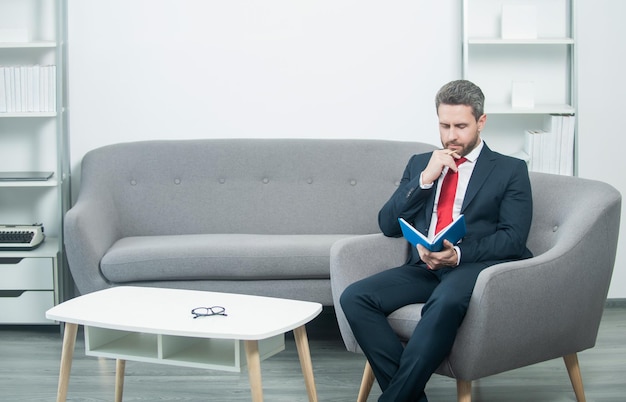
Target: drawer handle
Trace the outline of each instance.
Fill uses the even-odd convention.
[[[24,293],[27,291],[25,290],[0,290],[0,298],[15,298],[19,297]]]

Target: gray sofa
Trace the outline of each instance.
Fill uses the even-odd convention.
[[[64,242],[69,267],[78,291],[82,294],[117,285],[139,285],[219,291],[292,298],[332,305],[330,281],[330,248],[335,241],[356,235],[378,233],[377,216],[378,210],[395,189],[410,155],[433,150],[434,146],[422,143],[373,140],[214,139],[194,140],[151,141],[115,144],[90,151],[82,160],[80,189],[75,205],[67,212],[64,223]]]

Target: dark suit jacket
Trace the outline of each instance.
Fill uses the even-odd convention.
[[[467,231],[466,235],[458,245],[461,251],[461,264],[473,262],[486,262],[495,263],[508,260],[527,258],[532,256],[526,245],[532,217],[532,196],[527,167],[524,161],[491,151],[485,144],[476,162],[467,190],[461,211],[465,215]],[[413,155],[406,167],[400,185],[378,214],[379,226],[386,236],[401,237],[401,230],[397,219],[401,217],[410,222],[421,232],[427,236],[433,212],[437,183],[427,190],[421,189],[419,184],[420,174],[428,164],[432,153]],[[416,248],[413,249],[408,263],[415,264],[420,260]]]

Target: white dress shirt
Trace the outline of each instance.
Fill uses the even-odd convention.
[[[455,219],[459,216],[465,195],[476,161],[479,156],[484,144],[481,139],[480,144],[464,157],[468,160],[458,166],[458,180],[457,187],[452,214],[452,218]],[[434,239],[437,220],[437,208],[443,180],[449,169],[447,166],[442,172],[440,178],[437,182],[437,186],[435,198],[435,202],[428,234],[430,240]],[[457,254],[457,266],[460,261],[461,253],[459,248],[455,247]],[[432,188],[433,184],[427,185],[420,184],[421,188],[426,189]]]

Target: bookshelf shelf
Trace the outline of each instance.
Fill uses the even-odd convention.
[[[86,354],[92,356],[108,358],[117,358],[152,363],[177,365],[197,368],[212,369],[235,372],[240,372],[247,367],[244,342],[240,340],[212,338],[197,338],[181,336],[146,333],[85,326]],[[261,360],[264,360],[284,350],[284,334],[280,334],[260,340],[258,345]]]
[[[42,117],[46,118],[51,117],[56,117],[58,112],[0,112],[0,118],[27,118]]]
[[[31,48],[29,49],[38,48],[55,48],[58,44],[54,41],[34,41],[30,42],[0,42],[0,49],[18,49],[22,48],[26,49]]]
[[[536,105],[532,108],[514,108],[509,104],[488,104],[484,107],[488,114],[522,114],[520,115],[529,114],[558,114],[571,115],[575,114],[575,110],[571,105],[563,104],[542,104]]]
[[[570,38],[550,38],[528,39],[512,39],[490,38],[471,38],[467,41],[469,45],[574,45],[574,39]]]
[[[28,188],[33,187],[56,187],[60,183],[55,179],[54,178],[44,181],[0,181],[0,188],[15,188],[20,187],[24,188],[24,187]]]

